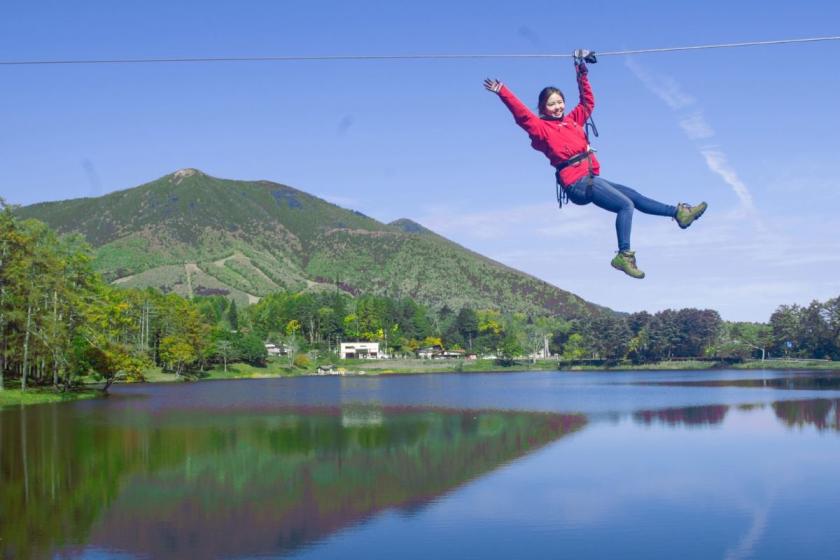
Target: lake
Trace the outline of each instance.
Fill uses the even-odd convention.
[[[108,399],[0,410],[0,554],[4,558],[292,558],[296,559],[561,558],[840,558],[840,475],[840,376],[826,372],[723,371],[708,372],[555,372],[298,378],[116,386]]]

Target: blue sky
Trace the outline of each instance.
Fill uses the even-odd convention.
[[[552,171],[545,158],[531,147],[502,104],[480,86],[484,76],[498,77],[531,106],[543,85],[556,85],[576,100],[573,69],[569,60],[519,59],[440,61],[295,62],[66,66],[0,66],[0,196],[17,204],[91,196],[136,186],[181,168],[195,167],[215,176],[237,179],[267,179],[287,184],[386,222],[407,216],[464,246],[621,312],[686,307],[716,308],[725,319],[766,321],[777,306],[840,296],[838,112],[840,41],[822,43],[696,51],[604,58],[590,70],[601,137],[595,141],[604,176],[668,203],[708,201],[711,208],[697,224],[682,232],[673,221],[635,213],[632,245],[647,279],[634,281],[609,267],[616,246],[613,215],[591,206],[556,208]],[[399,1],[59,2],[5,0],[0,6],[0,60],[37,59],[461,53],[567,53],[578,47],[604,51],[840,35],[840,3],[826,1],[588,2],[584,3]]]

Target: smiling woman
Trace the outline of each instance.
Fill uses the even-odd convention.
[[[693,206],[683,203],[668,205],[646,197],[629,187],[599,177],[600,164],[591,145],[585,126],[595,108],[594,95],[588,79],[588,70],[584,58],[595,63],[594,52],[577,50],[575,65],[580,98],[579,104],[565,116],[565,97],[560,90],[550,85],[540,92],[538,104],[539,118],[535,115],[507,88],[498,80],[486,78],[484,85],[487,90],[497,94],[513,115],[516,123],[528,133],[532,147],[546,156],[555,169],[558,188],[558,203],[565,199],[579,205],[586,205],[590,203],[616,214],[615,226],[618,242],[618,254],[611,260],[611,266],[634,278],[641,279],[646,275],[636,265],[635,252],[629,247],[634,208],[647,214],[674,218],[681,229],[686,229],[706,211],[706,202]]]
[[[614,3],[598,14],[600,62],[612,66],[596,83],[603,132],[597,156],[613,176],[653,199],[673,204],[681,193],[706,201],[717,211],[703,222],[704,236],[672,235],[665,220],[636,220],[632,241],[647,277],[642,286],[619,282],[602,268],[611,245],[613,216],[590,204],[549,225],[563,227],[547,234],[531,213],[506,239],[489,241],[465,226],[466,218],[496,209],[522,210],[525,191],[548,186],[528,149],[516,154],[515,134],[490,112],[477,115],[482,99],[474,84],[495,72],[524,91],[536,94],[544,84],[531,78],[551,76],[575,44],[594,40],[585,25],[557,33],[556,22],[536,2],[498,4],[489,10],[478,2],[381,3],[375,0],[281,3],[259,0],[240,10],[227,3],[175,3],[157,0],[111,9],[107,2],[59,3],[36,0],[12,3],[0,24],[0,69],[6,88],[0,118],[9,132],[0,141],[6,165],[0,166],[0,193],[19,205],[105,194],[189,166],[222,177],[264,178],[297,187],[327,200],[353,200],[353,207],[383,222],[406,216],[427,226],[447,213],[461,230],[452,241],[596,302],[624,311],[686,306],[719,308],[729,318],[765,320],[779,300],[801,302],[832,297],[837,264],[811,268],[790,266],[790,257],[837,255],[834,241],[814,249],[820,226],[829,229],[831,185],[815,190],[814,180],[837,176],[834,93],[838,77],[824,70],[840,42],[827,36],[840,15],[840,2],[775,3],[755,32],[755,6],[714,0],[701,4]],[[773,243],[773,257],[757,249],[756,232],[732,218],[732,192],[704,164],[650,94],[622,64],[631,54],[684,84],[702,102],[729,164],[752,190],[759,211],[787,243]],[[807,87],[814,119],[801,119],[798,111],[779,111],[786,100],[765,92],[793,92]],[[704,266],[687,279],[683,267],[668,265],[687,251]],[[581,218],[596,226],[590,235],[573,234],[567,228]],[[770,278],[787,291],[771,295],[753,288]],[[782,141],[790,130],[820,142],[794,145]],[[567,112],[575,103],[572,84],[556,83],[566,92]],[[734,298],[731,287],[750,290],[755,297]],[[710,277],[726,270],[727,289]],[[551,213],[551,198],[537,197],[546,213]],[[801,185],[808,196],[789,197]],[[573,275],[559,261],[574,262]],[[767,161],[784,152],[786,162]],[[648,165],[651,153],[663,164]],[[428,13],[447,14],[431,22]]]

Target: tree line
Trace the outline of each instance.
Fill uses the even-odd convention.
[[[16,219],[11,207],[0,200],[0,389],[6,379],[19,380],[23,389],[32,384],[70,387],[82,376],[94,376],[109,385],[118,375],[139,380],[151,366],[181,376],[239,361],[262,366],[267,360],[266,342],[284,349],[289,368],[309,368],[314,357],[335,358],[340,341],[378,341],[391,356],[413,356],[423,346],[453,349],[508,361],[524,356],[559,356],[566,360],[599,359],[647,362],[680,357],[757,357],[761,354],[807,358],[840,358],[840,297],[806,306],[781,305],[766,323],[725,323],[715,310],[682,309],[626,314],[600,312],[569,319],[503,313],[499,310],[426,306],[410,299],[367,294],[353,297],[338,289],[316,292],[277,292],[241,309],[234,300],[221,296],[187,298],[151,289],[130,289],[108,284],[92,268],[92,250],[79,236],[59,236],[40,221]]]

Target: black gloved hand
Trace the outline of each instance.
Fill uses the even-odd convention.
[[[585,49],[578,49],[573,52],[574,59],[581,61],[584,61],[591,64],[597,63],[596,52]]]

